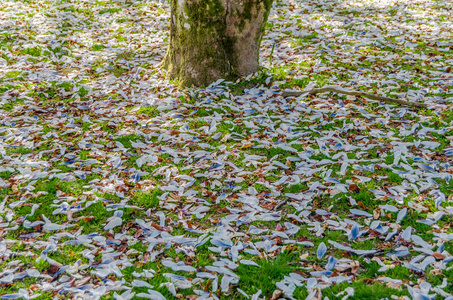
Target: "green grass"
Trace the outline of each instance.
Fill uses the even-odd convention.
[[[122,143],[125,148],[130,148],[134,149],[132,146],[132,141],[135,142],[142,141],[143,143],[143,137],[133,134],[129,134],[131,135],[126,135],[118,137],[118,138],[114,140]]]
[[[317,32],[314,32],[312,33],[294,41],[294,46],[303,46],[309,43],[319,35]]]
[[[144,114],[150,117],[151,118],[157,117],[160,113],[158,109],[156,107],[152,106],[145,106],[147,107],[142,107],[135,113],[140,114]]]
[[[37,57],[41,55],[41,48],[39,47],[35,48],[27,48],[21,51],[22,54],[27,55],[27,54],[32,56]]]
[[[105,47],[104,45],[100,44],[96,44],[92,46],[92,51],[100,51],[104,49]]]
[[[23,72],[21,71],[9,71],[5,73],[3,78],[18,79],[22,78],[22,76]]]
[[[17,147],[8,147],[5,149],[7,154],[10,155],[18,154],[21,155],[28,154],[32,152],[32,150],[28,148],[21,146]]]
[[[361,299],[370,299],[377,300],[386,298],[390,298],[392,296],[402,296],[404,295],[409,296],[407,289],[400,290],[387,287],[383,284],[375,284],[369,285],[361,281],[350,284],[348,283],[342,283],[329,288],[323,290],[323,296],[326,296],[330,298],[335,298],[337,294],[345,290],[347,287],[352,286],[354,289],[354,296],[347,299],[352,299],[356,300]],[[301,292],[300,296],[302,297],[306,294]]]
[[[107,211],[103,202],[99,201],[92,204],[83,210],[83,215],[89,217],[94,217],[93,219],[89,218],[84,220],[84,227],[83,232],[86,234],[103,230],[103,226],[108,218],[112,216],[112,213]]]
[[[10,177],[11,177],[13,173],[9,171],[3,171],[5,172],[0,172],[0,178],[5,179],[10,179]]]
[[[283,279],[284,275],[288,275],[297,268],[292,264],[299,259],[293,254],[286,254],[281,254],[274,258],[271,258],[259,260],[253,260],[262,267],[243,265],[241,263],[235,272],[241,278],[237,287],[249,294],[254,294],[260,290],[262,291],[262,296],[269,298],[275,289],[275,284]]]
[[[159,189],[155,189],[149,192],[142,192],[137,195],[131,199],[131,204],[141,207],[145,209],[151,208],[155,208],[158,209],[159,205],[159,198],[157,198],[163,194],[163,192]]]
[[[295,184],[293,185],[288,185],[282,190],[286,193],[296,193],[296,194],[304,191],[309,187],[305,184]]]
[[[110,13],[114,13],[118,12],[122,10],[123,9],[119,7],[115,7],[113,8],[109,8],[100,10],[99,13],[100,15]]]

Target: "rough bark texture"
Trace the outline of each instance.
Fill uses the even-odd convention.
[[[169,48],[163,62],[163,66],[167,69],[171,77],[179,80],[180,86],[196,86],[207,85],[220,78],[231,79],[237,76],[244,75],[257,71],[259,64],[259,48],[273,0],[171,0],[171,24]]]

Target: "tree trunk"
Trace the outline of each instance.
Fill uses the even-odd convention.
[[[252,73],[257,71],[259,64],[259,54],[260,44],[273,0],[171,0],[171,23],[169,48],[162,64],[166,68],[171,78],[179,80],[179,87],[207,85],[220,78],[231,79],[235,77]]]

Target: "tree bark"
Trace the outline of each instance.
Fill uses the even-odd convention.
[[[238,76],[247,75],[257,71],[259,66],[259,54],[260,44],[273,0],[171,0],[170,38],[169,48],[162,64],[167,70],[170,77],[179,81],[179,87],[207,85],[220,78],[232,79]]]

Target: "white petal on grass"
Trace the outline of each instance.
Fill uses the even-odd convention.
[[[318,291],[316,289],[312,291],[305,299],[306,300],[311,300],[316,299],[316,295]]]
[[[373,217],[373,215],[369,213],[362,210],[354,209],[350,209],[350,212],[355,215],[359,216],[363,216],[369,218]]]
[[[260,295],[261,295],[262,291],[261,288],[257,293],[253,294],[251,300],[258,300]]]
[[[412,232],[412,227],[408,227],[402,232],[400,237],[404,240],[409,242],[411,238]]]
[[[411,236],[412,241],[423,248],[431,249],[433,247],[430,244],[423,240],[420,236],[413,234]]]
[[[309,278],[307,281],[306,286],[307,290],[311,290],[311,289],[316,287],[318,283],[317,279],[315,278]]]
[[[134,295],[135,297],[135,292],[132,292],[132,290],[127,290],[121,294],[119,294],[116,292],[115,291],[113,296],[115,300],[128,300],[133,299]]]
[[[380,208],[384,210],[386,210],[392,212],[397,212],[398,210],[398,208],[392,205],[379,205]]]
[[[122,218],[118,217],[112,217],[108,223],[104,227],[105,230],[109,230],[119,226],[121,226],[122,222]]]
[[[147,282],[142,280],[134,279],[131,283],[132,286],[135,287],[145,287],[152,288],[152,286]]]
[[[404,208],[398,212],[397,219],[397,223],[399,223],[404,219],[407,214],[407,209],[406,207]]]
[[[196,268],[184,264],[183,262],[175,263],[169,260],[165,260],[161,261],[162,265],[168,268],[170,268],[174,271],[178,271],[195,272],[196,270]]]
[[[320,259],[324,256],[327,250],[327,248],[324,242],[321,242],[318,247],[317,252],[317,258]]]
[[[234,278],[227,275],[224,275],[221,280],[220,289],[221,287],[222,292],[227,292],[229,290],[229,286],[230,284],[234,279]]]
[[[245,298],[249,299],[251,297],[241,289],[239,288],[237,288],[237,291],[242,294]]]
[[[249,260],[244,259],[240,261],[241,264],[254,266],[259,267],[261,266],[259,265],[255,262],[250,260]]]
[[[160,292],[153,290],[149,289],[147,294],[145,293],[140,293],[135,296],[140,297],[142,297],[147,299],[158,300],[166,300],[166,299]]]

